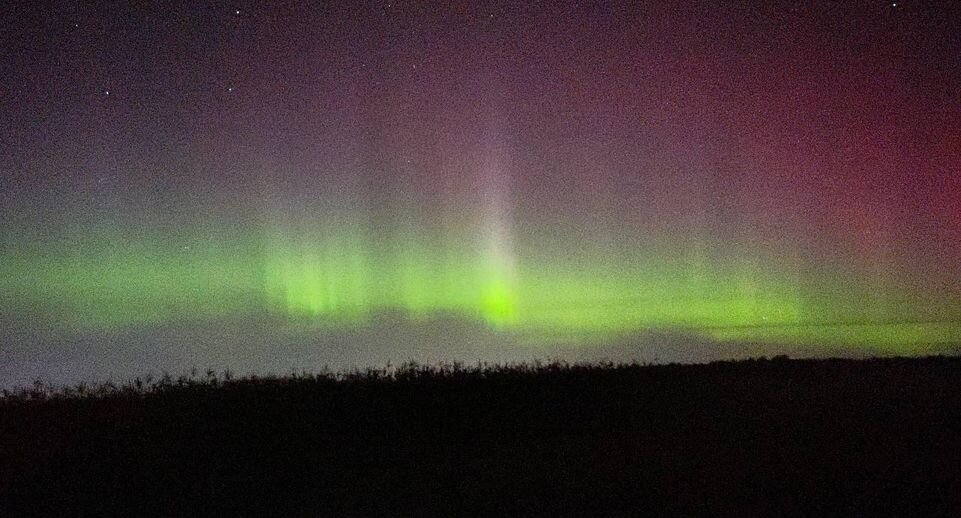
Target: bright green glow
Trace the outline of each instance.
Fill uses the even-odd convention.
[[[241,240],[233,236],[203,245],[159,247],[172,240],[152,235],[133,242],[113,237],[78,241],[83,245],[50,253],[7,252],[0,268],[0,303],[7,313],[24,315],[48,326],[78,329],[118,328],[259,314],[319,325],[361,326],[378,311],[401,311],[417,321],[445,313],[484,322],[493,329],[551,340],[555,336],[581,336],[585,343],[650,329],[685,330],[721,341],[844,346],[891,352],[922,352],[927,344],[961,343],[961,309],[951,300],[902,297],[902,286],[830,271],[800,276],[792,264],[779,264],[776,255],[744,252],[733,258],[722,255],[709,260],[678,245],[655,243],[650,254],[626,259],[586,253],[572,258],[518,253],[510,265],[504,251],[491,252],[479,237],[459,248],[435,245],[413,230],[384,246],[356,226],[315,233],[266,232],[267,238]],[[935,323],[896,323],[928,320]]]
[[[514,322],[515,312],[515,296],[508,281],[501,279],[494,279],[486,287],[482,296],[481,303],[481,313],[487,322],[501,326],[510,324]]]

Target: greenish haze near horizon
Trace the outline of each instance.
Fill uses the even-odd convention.
[[[577,336],[584,345],[633,332],[653,329],[683,330],[722,342],[763,342],[805,345],[831,344],[854,348],[872,347],[889,352],[913,352],[928,344],[961,343],[961,313],[951,300],[926,300],[923,294],[911,294],[896,282],[872,283],[871,276],[829,271],[801,275],[793,264],[778,264],[774,251],[748,251],[710,259],[669,242],[657,243],[656,253],[634,260],[586,253],[577,257],[513,256],[486,244],[483,239],[465,239],[463,248],[432,247],[416,235],[404,236],[392,246],[379,245],[357,228],[346,227],[320,235],[291,237],[281,231],[253,241],[230,238],[163,249],[154,243],[170,242],[153,235],[141,241],[79,239],[80,245],[49,253],[4,254],[2,285],[6,310],[61,329],[86,331],[260,315],[303,324],[339,327],[363,326],[381,312],[396,312],[416,322],[447,314],[482,323],[495,332],[521,333],[547,345],[557,336]]]

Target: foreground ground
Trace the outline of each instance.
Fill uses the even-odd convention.
[[[552,365],[478,369],[426,369],[417,367],[337,376],[327,375],[253,380],[162,380],[145,385],[53,397],[42,389],[8,396],[0,404],[0,516],[183,516],[236,516],[556,514],[592,515],[875,516],[961,515],[961,359],[936,357],[920,359],[846,360],[755,360],[683,366],[578,366]]]

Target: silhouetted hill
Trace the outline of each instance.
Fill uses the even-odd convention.
[[[165,379],[124,387],[103,387],[52,394],[43,387],[9,395],[0,405],[0,516],[112,516],[521,515],[902,516],[961,515],[961,358],[935,357],[916,359],[836,360],[755,360],[697,365],[630,366],[549,364],[475,368],[406,366],[397,370],[233,380],[211,374],[201,379]]]

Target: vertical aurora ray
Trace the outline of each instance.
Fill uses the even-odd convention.
[[[272,246],[265,267],[265,288],[271,307],[281,308],[289,314],[304,317],[345,316],[363,313],[369,304],[369,288],[368,253],[357,236],[335,233],[311,238],[302,236],[292,239],[283,239]]]
[[[481,173],[481,196],[484,204],[483,213],[483,234],[486,241],[482,260],[483,288],[480,304],[481,314],[486,322],[498,327],[508,326],[517,321],[516,306],[517,302],[515,271],[512,236],[511,208],[509,198],[509,177],[504,150],[496,144],[488,145],[488,155],[484,161]]]
[[[311,321],[322,324],[349,322],[364,318],[372,303],[373,278],[371,239],[358,208],[356,195],[342,186],[329,186],[324,190],[319,190],[315,198],[285,193],[270,195],[270,200],[284,199],[284,203],[267,204],[264,210],[264,261],[261,269],[263,292],[269,310],[299,321]],[[309,187],[301,185],[300,190],[310,193]]]

